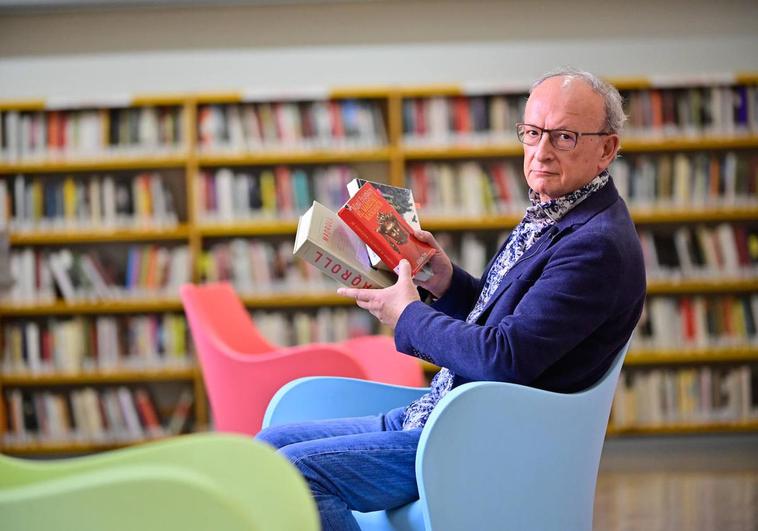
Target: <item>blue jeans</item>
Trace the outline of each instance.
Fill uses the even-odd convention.
[[[415,470],[415,460],[421,429],[402,430],[404,408],[396,408],[383,415],[302,422],[271,427],[260,432],[255,438],[273,446],[297,467],[306,480],[317,504],[323,531],[360,531],[351,511],[369,512],[402,506],[418,498]]]

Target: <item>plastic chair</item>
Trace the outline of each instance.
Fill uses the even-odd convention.
[[[480,382],[465,384],[448,393],[434,410],[422,432],[416,459],[416,471],[420,500],[399,508],[371,513],[355,513],[362,530],[426,531],[494,530],[591,531],[597,473],[613,396],[627,348],[627,343],[603,378],[588,390],[571,394],[561,394],[508,383]],[[338,378],[305,378],[286,385],[275,395],[266,413],[264,427],[303,420],[372,414],[405,404],[427,391]]]
[[[287,531],[298,530],[317,531],[320,525],[315,504],[303,479],[293,466],[267,446],[236,435],[196,434],[84,457],[50,461],[29,461],[0,455],[0,527],[5,531],[22,531],[52,529],[59,531],[210,531]]]
[[[415,386],[423,384],[423,371],[417,359],[396,352],[392,338],[382,336],[366,336],[335,344],[314,344],[292,347],[278,347],[268,342],[257,329],[252,319],[229,283],[213,283],[202,285],[185,284],[181,287],[180,293],[202,369],[203,376],[217,430],[253,435],[260,430],[265,409],[276,391],[284,384],[298,378],[308,376],[338,376],[359,378],[388,383]]]

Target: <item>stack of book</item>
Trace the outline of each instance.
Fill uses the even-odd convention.
[[[394,283],[392,272],[397,273],[397,266],[403,258],[411,265],[411,274],[418,280],[425,281],[432,275],[426,264],[436,252],[434,248],[414,237],[414,229],[421,228],[411,190],[378,183],[372,183],[356,179],[347,185],[351,197],[336,214],[317,202],[299,220],[294,249],[294,254],[314,265],[317,269],[346,286],[357,288],[384,288]]]

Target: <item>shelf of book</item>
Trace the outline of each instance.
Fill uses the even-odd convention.
[[[31,457],[34,456],[57,455],[93,453],[116,449],[152,441],[161,439],[162,437],[148,438],[122,442],[32,442],[4,444],[0,446],[0,450],[6,454]]]
[[[451,217],[424,217],[423,228],[430,231],[470,231],[493,230],[509,230],[517,225],[521,219],[520,215],[504,216],[487,216],[474,218],[457,216]]]
[[[196,230],[199,235],[203,237],[228,237],[249,236],[288,235],[294,235],[297,227],[297,219],[284,220],[268,219],[259,219],[261,220],[242,221],[238,221],[226,223],[215,223],[205,222],[198,225]]]
[[[97,171],[158,169],[173,168],[182,168],[186,165],[187,153],[179,153],[170,155],[138,155],[132,156],[114,155],[109,157],[101,156],[89,158],[63,158],[41,161],[18,163],[0,163],[0,174],[35,173],[51,173]]]
[[[52,315],[87,315],[107,313],[162,313],[182,310],[182,305],[180,299],[156,297],[157,298],[123,299],[68,303],[60,301],[36,304],[32,303],[26,304],[0,304],[0,317],[26,317]]]
[[[402,151],[403,156],[408,160],[449,159],[484,158],[507,157],[520,157],[523,153],[523,149],[520,143],[494,144],[482,143],[478,145],[464,139],[457,143],[451,143],[447,146],[405,147]]]
[[[63,174],[120,173],[163,170],[174,183],[171,190],[180,206],[177,226],[137,225],[111,230],[92,225],[84,230],[10,232],[12,247],[37,247],[106,242],[117,244],[157,241],[189,245],[190,279],[201,279],[199,255],[215,243],[235,239],[266,240],[269,247],[295,234],[297,210],[288,218],[235,219],[221,224],[210,220],[195,201],[203,186],[202,171],[229,168],[245,173],[269,166],[299,166],[340,165],[378,168],[378,175],[368,176],[399,186],[409,186],[408,168],[419,163],[441,161],[449,164],[477,160],[487,164],[502,159],[519,167],[522,147],[509,135],[529,86],[507,83],[488,87],[471,84],[443,84],[422,86],[324,87],[256,94],[237,92],[199,94],[139,95],[124,99],[82,102],[0,101],[0,114],[13,112],[32,123],[44,113],[69,116],[74,122],[93,109],[101,123],[98,133],[106,145],[101,154],[38,152],[35,145],[28,160],[0,156],[0,174],[9,185],[4,216],[10,219],[15,198],[12,179],[18,174],[28,174],[27,183],[35,179],[63,179]],[[678,115],[693,96],[701,92],[703,107],[732,93],[756,96],[757,73],[740,73],[730,77],[687,79],[620,78],[611,80],[627,95],[649,97],[653,109],[661,112],[640,122],[640,106],[632,115],[630,134],[623,139],[623,150],[630,162],[648,153],[658,157],[669,152],[705,153],[737,151],[740,156],[758,151],[758,123],[716,131],[699,122],[693,132],[687,123],[671,125],[665,106],[675,101]],[[181,312],[179,299],[158,295],[139,298],[67,303],[0,303],[0,318],[40,320],[49,316],[81,316]],[[758,193],[752,191],[751,201],[730,203],[719,197],[702,205],[694,201],[660,203],[649,208],[632,208],[634,222],[640,225],[705,224],[725,223],[758,224]],[[654,296],[736,294],[741,297],[758,293],[758,281],[751,277],[735,278],[719,270],[710,279],[650,280],[647,291]],[[756,350],[748,348],[710,349],[701,352],[631,351],[626,365],[631,369],[648,364],[701,364],[724,362],[756,364]],[[287,312],[351,306],[350,301],[333,293],[284,291],[242,296],[247,308]],[[520,221],[521,213],[492,215],[510,210],[491,209],[481,217],[422,215],[424,229],[457,233],[508,231]],[[349,119],[350,112],[367,110],[375,129],[354,131],[349,143],[347,132],[307,140],[304,125],[314,101]],[[123,117],[130,108],[136,117],[168,124],[176,129],[161,146],[119,145],[123,132],[140,137],[136,124]],[[243,141],[234,138],[232,128],[218,128],[218,115],[227,126],[236,112],[268,112],[276,127],[261,123],[261,138],[249,138],[250,130],[243,127]],[[418,116],[432,118],[429,104],[448,104],[450,121],[433,121],[450,128],[440,136],[417,134]],[[499,125],[476,114],[496,103],[506,107],[509,118]],[[200,377],[191,372],[165,373],[165,381],[192,379],[196,396],[205,396]],[[29,446],[28,453],[74,452],[72,445],[37,446]],[[197,423],[207,423],[204,398],[195,402]],[[140,371],[112,376],[126,381],[143,381],[144,375]],[[671,432],[700,432],[697,426],[674,425]],[[296,133],[294,137],[277,142],[270,131]],[[69,380],[52,375],[45,385],[55,386]],[[755,422],[734,429],[756,430]],[[81,445],[87,452],[102,448],[95,445]],[[0,149],[8,148],[8,136],[4,134]],[[277,208],[274,215],[285,216],[291,213]],[[708,119],[728,119],[719,112]],[[311,173],[306,176],[312,188],[315,176]],[[70,382],[81,386],[91,382],[83,380]],[[484,122],[492,130],[481,130]]]
[[[107,370],[89,371],[74,373],[46,373],[42,374],[22,373],[15,374],[11,373],[0,374],[0,383],[5,386],[12,386],[16,387],[29,386],[93,385],[98,384],[127,383],[136,381],[145,382],[151,382],[192,380],[198,376],[198,369],[191,366],[185,367],[147,368],[127,368],[115,370]]]
[[[63,245],[73,243],[96,242],[120,242],[143,241],[172,240],[185,240],[189,237],[190,229],[189,224],[180,224],[174,227],[116,228],[69,229],[55,228],[48,230],[12,231],[10,235],[10,244],[14,246],[35,245]]]
[[[648,295],[676,294],[705,293],[727,293],[754,292],[758,291],[758,280],[751,278],[731,279],[733,278],[711,278],[713,279],[697,280],[682,279],[666,281],[660,280],[648,280],[647,289]]]
[[[320,149],[298,151],[294,150],[269,150],[258,153],[220,154],[198,154],[198,163],[202,166],[247,166],[281,164],[318,164],[364,162],[388,162],[390,157],[390,150],[386,148],[376,148],[372,149],[336,149],[332,150]]]
[[[718,207],[714,208],[694,207],[687,209],[683,207],[671,206],[667,208],[651,209],[631,208],[632,218],[636,224],[661,224],[734,221],[753,221],[758,220],[758,207]]]
[[[608,426],[607,434],[609,437],[630,436],[652,436],[697,434],[753,432],[758,430],[758,420],[749,420],[747,421],[712,422],[696,423],[698,422],[685,423],[674,423],[651,426],[643,426],[617,427],[612,424]]]
[[[707,349],[650,350],[631,350],[624,361],[624,367],[640,366],[686,364],[725,363],[758,362],[758,347],[740,346],[738,347],[715,347]]]
[[[633,138],[625,139],[622,144],[622,152],[647,152],[670,151],[688,151],[695,150],[699,151],[755,148],[758,143],[758,137],[745,135],[732,137],[679,137],[665,136],[653,139],[643,139]]]
[[[246,307],[258,309],[275,308],[314,308],[328,306],[353,306],[354,303],[352,299],[336,294],[336,283],[334,292],[311,293],[300,291],[296,293],[289,293],[262,295],[243,295],[242,299]]]

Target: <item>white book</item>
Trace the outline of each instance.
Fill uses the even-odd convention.
[[[244,151],[246,146],[245,139],[245,135],[241,110],[238,105],[232,104],[226,107],[227,127],[229,137],[228,142],[228,146],[235,151]]]
[[[72,258],[69,251],[65,250],[50,253],[48,257],[48,261],[52,275],[63,297],[66,302],[74,302],[77,298],[77,294],[69,274],[69,269],[72,263]]]
[[[312,264],[320,271],[348,287],[369,288],[383,288],[394,284],[394,277],[387,272],[375,270],[371,266],[364,242],[334,213],[319,203],[314,201],[312,206],[299,220],[293,253],[300,258]]]
[[[31,321],[24,324],[27,353],[27,361],[28,369],[33,373],[39,373],[41,369],[40,336],[39,325],[35,322]]]
[[[116,224],[117,218],[116,193],[116,189],[114,180],[112,176],[107,175],[103,178],[102,185],[102,201],[103,221],[106,226],[112,226]]]
[[[191,412],[191,407],[194,399],[192,393],[189,389],[185,389],[181,392],[167,425],[167,432],[172,435],[177,435],[181,433]]]
[[[20,141],[19,136],[19,111],[7,111],[5,117],[5,138],[7,143],[6,156],[9,162],[14,162],[18,161],[19,155],[19,145]]]
[[[144,435],[131,391],[127,388],[122,386],[117,389],[117,394],[120,410],[126,425],[128,436],[134,439],[142,438]]]
[[[484,243],[473,234],[467,233],[463,235],[461,243],[461,259],[462,257],[461,267],[475,277],[479,277],[484,271],[488,258]]]
[[[247,103],[243,106],[242,113],[242,121],[244,132],[246,146],[248,150],[253,151],[259,150],[262,148],[263,144],[260,125],[254,104]]]
[[[735,236],[733,226],[727,223],[721,223],[715,229],[723,260],[723,272],[735,277],[739,274],[740,268],[739,255],[737,249]]]

